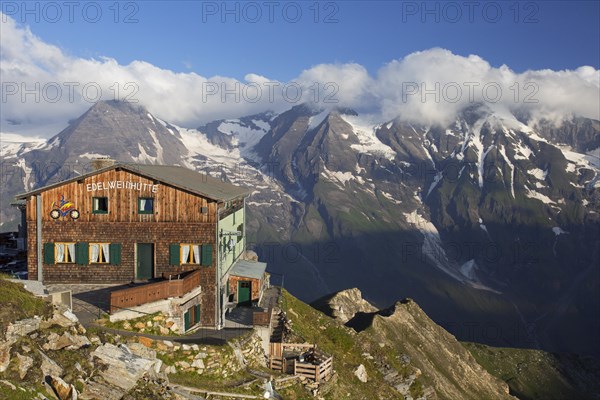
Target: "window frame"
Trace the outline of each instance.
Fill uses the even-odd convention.
[[[110,255],[110,247],[111,243],[107,242],[89,242],[88,245],[88,261],[90,265],[107,265],[111,264]],[[92,257],[91,246],[94,245],[99,245],[99,258],[100,258],[104,251],[103,247],[101,246],[105,244],[108,245],[108,251],[107,258],[105,255],[104,259],[108,259],[109,260],[103,262],[97,261],[96,262],[92,261]]]
[[[202,259],[202,244],[196,243],[179,243],[180,258],[179,263],[181,265],[201,265]],[[183,257],[183,247],[188,245],[190,249],[189,256],[188,256],[192,262],[184,262]],[[199,248],[199,258],[198,262],[193,262],[194,257],[193,256],[193,246],[198,246]]]
[[[109,198],[106,196],[93,196],[92,199],[92,214],[109,214]],[[95,209],[94,199],[106,199],[106,211],[102,210]]]
[[[154,214],[154,210],[155,198],[153,197],[147,197],[141,196],[143,197],[138,197],[138,214],[143,215],[150,215]],[[141,209],[141,200],[151,200],[152,202],[152,208],[150,211],[146,211]]]
[[[70,253],[68,249],[68,245],[71,245],[76,246],[76,242],[54,242],[54,263],[57,264],[76,264],[77,252],[77,251],[74,246],[74,254],[68,254],[72,257],[71,258],[72,261],[58,261],[57,258],[57,253],[59,245],[63,245],[66,251]]]

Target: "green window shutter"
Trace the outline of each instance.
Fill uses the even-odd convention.
[[[80,265],[88,265],[89,263],[89,244],[84,242],[80,242],[75,244],[75,262]]]
[[[189,310],[184,313],[184,331],[185,331],[189,330],[190,326],[190,314]]]
[[[54,243],[44,243],[43,249],[44,251],[44,255],[43,260],[44,258],[44,264],[54,264],[55,262],[55,248]]]
[[[119,243],[111,243],[109,246],[109,261],[111,265],[120,265],[121,263],[121,259],[122,245]]]
[[[170,244],[169,246],[170,256],[169,261],[170,259],[170,265],[180,265],[180,245],[178,244]]]
[[[212,254],[213,246],[210,244],[205,244],[201,246],[201,265],[206,266],[211,266],[212,264]]]
[[[194,306],[194,313],[195,317],[194,320],[196,324],[200,322],[200,306],[199,304]]]

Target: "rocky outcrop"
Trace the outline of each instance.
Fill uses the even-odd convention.
[[[141,357],[133,352],[124,344],[117,346],[109,343],[105,343],[94,350],[91,354],[92,358],[104,367],[97,376],[89,382],[80,397],[82,399],[94,399],[97,393],[108,390],[105,394],[107,394],[109,399],[120,399],[126,393],[133,388],[142,377],[146,375],[159,375],[162,363],[159,359]]]
[[[363,299],[361,291],[357,288],[353,288],[338,292],[320,299],[313,303],[313,307],[338,320],[345,324],[354,317],[358,313],[372,313],[378,311],[378,309],[370,303]]]
[[[48,336],[47,341],[43,346],[43,350],[59,350],[64,349],[73,350],[78,349],[82,347],[86,347],[91,345],[90,340],[86,336],[80,335],[73,335],[69,332],[65,332],[60,336],[53,332]]]
[[[390,348],[405,355],[404,360],[416,367],[431,384],[440,398],[474,400],[486,398],[501,399],[514,399],[509,393],[509,389],[507,384],[491,375],[479,364],[455,337],[433,322],[414,301],[408,299],[397,303],[384,313],[375,315],[371,326],[360,333],[358,337],[366,335],[380,343],[381,348]],[[399,383],[395,385],[398,391],[406,393],[410,385]],[[398,373],[390,370],[388,374],[391,382]]]

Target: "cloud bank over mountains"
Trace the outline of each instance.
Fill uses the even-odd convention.
[[[2,110],[0,129],[4,137],[35,136],[48,137],[86,110],[94,101],[116,99],[137,102],[162,119],[187,127],[196,127],[214,119],[233,118],[267,110],[282,111],[303,102],[314,103],[318,107],[350,107],[383,123],[398,116],[406,120],[430,124],[450,122],[457,112],[472,103],[484,103],[500,114],[517,111],[534,119],[546,118],[558,121],[573,115],[600,119],[600,70],[587,66],[564,71],[540,70],[517,73],[505,65],[494,67],[477,55],[459,56],[446,49],[437,48],[416,52],[389,62],[373,75],[362,66],[355,63],[317,65],[300,72],[296,79],[284,83],[255,73],[248,73],[242,81],[224,76],[205,77],[193,72],[181,73],[161,68],[144,61],[134,61],[124,66],[112,58],[87,59],[74,56],[34,35],[28,27],[16,23],[11,17],[1,14],[2,44],[0,51],[0,71],[2,78]]]

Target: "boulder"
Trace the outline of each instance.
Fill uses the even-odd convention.
[[[35,317],[21,320],[11,323],[7,326],[5,336],[7,340],[17,339],[19,337],[28,335],[33,332],[38,330],[42,321],[40,317],[36,316]]]
[[[137,322],[134,326],[134,328],[139,329],[144,329],[146,325],[142,322]]]
[[[205,367],[203,360],[199,358],[198,358],[194,360],[191,365],[193,368],[200,369],[204,369]]]
[[[99,359],[100,362],[108,367],[99,373],[103,379],[112,386],[118,388],[124,392],[131,390],[136,384],[139,379],[150,372],[158,372],[162,363],[157,359],[150,359],[138,356],[132,352],[125,346],[116,346],[106,342],[105,344],[96,348],[91,354],[92,357]]]
[[[42,372],[43,376],[62,376],[63,370],[56,362],[51,359],[45,354],[39,350],[42,360],[40,368]]]
[[[18,371],[20,379],[23,380],[26,375],[28,371],[33,365],[34,360],[30,357],[21,355],[22,354],[17,353],[16,355],[18,362]]]
[[[57,334],[51,333],[48,338],[47,343],[42,347],[46,350],[58,350],[66,348],[69,350],[73,350],[77,349],[91,345],[90,340],[85,336],[77,335],[73,335],[69,332],[65,332],[60,338]]]
[[[10,361],[10,353],[11,347],[14,343],[14,340],[11,340],[7,341],[0,341],[0,373],[6,371],[9,365]]]
[[[138,342],[146,347],[153,347],[154,341],[153,339],[141,336],[139,337],[138,338]]]
[[[53,389],[59,398],[61,400],[77,400],[77,392],[73,385],[67,383],[59,377],[51,376],[50,379],[50,384]]]
[[[62,311],[55,310],[51,318],[45,321],[40,324],[40,328],[44,329],[54,325],[58,325],[62,327],[67,328],[74,326],[79,322],[77,317],[69,310]]]
[[[360,364],[354,372],[354,374],[361,382],[365,383],[368,381],[368,377],[367,372],[363,364]]]
[[[151,349],[140,342],[141,343],[134,343],[129,343],[128,347],[131,352],[132,353],[140,357],[150,359],[156,359],[156,351]]]

